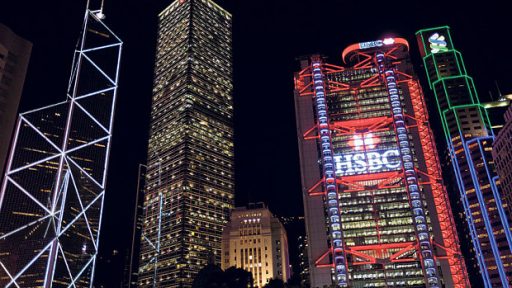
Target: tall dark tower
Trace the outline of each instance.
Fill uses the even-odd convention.
[[[212,250],[216,261],[220,263],[222,230],[226,223],[234,201],[234,177],[233,172],[234,158],[232,117],[233,113],[232,90],[231,17],[229,13],[210,0],[176,0],[159,14],[159,27],[155,68],[146,184],[144,200],[144,215],[139,272],[139,287],[190,287],[197,272],[207,264]]]

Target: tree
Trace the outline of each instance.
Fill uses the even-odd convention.
[[[214,288],[223,287],[225,283],[224,282],[224,273],[221,268],[217,265],[209,264],[202,269],[201,269],[196,277],[193,282],[192,288]]]
[[[301,279],[299,274],[293,274],[291,278],[287,281],[285,286],[288,288],[300,288],[301,286]]]
[[[284,282],[280,279],[276,278],[272,279],[263,287],[266,288],[285,288]]]
[[[224,271],[217,265],[209,264],[202,269],[201,269],[196,277],[193,282],[192,288],[253,288],[253,283],[252,275],[251,273],[239,268],[231,267]]]
[[[226,280],[227,287],[232,288],[244,288],[253,287],[253,280],[252,273],[249,272],[240,268],[233,267],[227,268],[224,273],[224,276]]]

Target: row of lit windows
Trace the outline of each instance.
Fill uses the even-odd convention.
[[[353,206],[356,205],[368,204],[389,203],[380,205],[388,205],[391,203],[407,201],[408,199],[407,195],[404,193],[405,194],[394,195],[390,195],[386,197],[374,197],[376,198],[369,197],[347,198],[340,201],[340,206],[343,207]]]
[[[387,228],[383,228],[383,229],[378,231],[374,229],[365,229],[363,228],[361,229],[344,231],[343,233],[344,237],[364,237],[380,235],[405,234],[403,233],[414,233],[414,228],[411,224],[407,226],[403,226]]]
[[[403,234],[398,234],[384,235],[378,234],[378,236],[368,237],[361,237],[357,236],[351,237],[344,236],[344,241],[347,246],[370,245],[396,243],[411,242],[416,240],[416,236],[411,233],[401,233]]]

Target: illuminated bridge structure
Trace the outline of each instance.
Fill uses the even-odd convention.
[[[303,193],[309,248],[311,288],[334,284],[341,287],[470,287],[446,190],[442,182],[440,165],[428,118],[421,88],[410,63],[407,40],[400,38],[387,38],[383,40],[353,44],[344,50],[342,56],[348,68],[327,63],[322,57],[315,55],[301,62],[302,70],[295,74],[295,96],[303,188]],[[336,201],[338,206],[332,209]]]

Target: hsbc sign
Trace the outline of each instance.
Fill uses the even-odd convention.
[[[371,41],[367,42],[363,42],[359,43],[360,50],[361,49],[366,49],[376,47],[380,47],[384,45],[389,45],[395,43],[395,42],[394,38],[386,38],[382,40]]]
[[[381,140],[378,138],[374,137],[372,133],[368,133],[364,134],[358,134],[354,135],[352,140],[349,141],[349,145],[353,147],[356,153],[349,153],[340,155],[336,155],[333,157],[335,164],[335,172],[337,176],[342,176],[369,173],[374,173],[383,170],[395,170],[401,166],[400,153],[398,149],[392,149],[381,151],[376,151],[366,152],[365,150],[374,149]]]
[[[335,162],[336,174],[339,176],[344,176],[348,175],[370,173],[377,172],[381,170],[393,170],[401,166],[401,162],[399,158],[400,154],[399,149],[391,149],[382,153],[378,152],[371,152],[339,155],[333,157]]]

